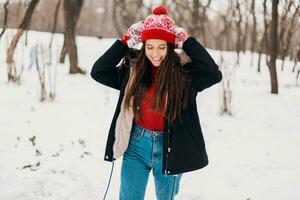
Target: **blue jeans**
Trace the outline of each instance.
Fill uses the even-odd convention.
[[[151,131],[143,128],[136,124],[135,123],[132,130],[129,145],[127,150],[124,154],[123,157],[121,173],[120,200],[144,200],[146,188],[149,176],[151,169],[154,177],[155,189],[157,200],[173,200],[174,196],[178,193],[179,189],[179,185],[182,174],[176,175],[166,175],[162,173],[163,151],[163,131]]]

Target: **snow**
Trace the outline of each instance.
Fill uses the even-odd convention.
[[[21,85],[7,84],[6,49],[8,45],[8,38],[12,36],[14,30],[8,30],[1,40],[0,47],[0,177],[0,200],[47,199],[55,200],[68,199],[76,200],[91,199],[102,199],[106,188],[112,164],[103,160],[107,134],[117,101],[118,92],[95,82],[89,75],[68,75],[68,64],[57,64],[56,100],[40,103],[38,76],[35,69],[28,70],[30,47],[36,44],[48,45],[50,34],[32,31],[28,33],[28,46],[24,46],[24,35],[17,48],[15,58],[17,64],[24,62],[24,70]],[[239,66],[234,67],[235,53],[225,52],[226,67],[231,72],[232,100],[232,116],[220,115],[221,96],[221,84],[216,85],[198,94],[197,100],[199,113],[210,162],[207,168],[184,174],[177,200],[219,200],[223,199],[240,200],[280,200],[284,199],[295,200],[300,199],[300,161],[297,157],[300,153],[300,109],[299,105],[300,89],[295,83],[295,74],[290,72],[294,63],[287,62],[284,72],[278,70],[279,91],[278,95],[270,94],[269,73],[264,62],[261,73],[256,73],[256,66],[250,66],[250,53],[241,54],[241,62]],[[94,62],[116,39],[101,39],[86,37],[77,37],[80,66],[89,72]],[[115,162],[114,171],[107,199],[114,200],[118,199],[121,159]],[[62,35],[56,34],[54,38],[53,51],[53,61],[57,60],[62,44]],[[150,175],[146,196],[147,200],[155,199],[153,179]],[[221,52],[209,50],[218,63]],[[55,63],[48,68],[53,71]],[[279,70],[282,62],[278,61],[278,68]]]

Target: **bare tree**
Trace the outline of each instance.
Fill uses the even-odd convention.
[[[7,59],[6,61],[8,65],[8,81],[13,81],[13,82],[17,81],[17,79],[16,70],[13,70],[14,60],[13,61],[14,52],[18,42],[24,31],[25,30],[29,27],[32,15],[35,8],[39,1],[40,0],[31,0],[31,1],[27,9],[24,17],[18,29],[11,42],[10,46],[7,51]]]
[[[149,11],[148,12],[144,12],[148,9],[144,6],[143,0],[124,0],[120,1],[118,0],[114,0],[113,3],[113,9],[112,13],[113,17],[113,22],[116,29],[119,37],[121,37],[128,28],[135,22],[142,19],[151,12],[151,8],[147,10]]]
[[[297,62],[296,60],[295,62],[294,69],[293,67],[293,72],[294,72],[298,62],[297,61],[299,61],[300,61],[300,45],[298,45],[297,49],[296,58]],[[298,80],[300,73],[300,65],[298,65],[298,69],[296,75],[296,86],[298,86]]]
[[[49,48],[49,60],[51,64],[52,61],[52,45],[55,32],[56,32],[57,22],[59,10],[60,5],[62,0],[58,0],[55,8],[54,14],[53,25],[52,23],[51,37],[48,48]]]
[[[194,37],[198,37],[198,32],[197,32],[199,28],[199,21],[203,21],[200,18],[199,7],[200,9],[200,4],[199,0],[193,0],[192,12],[191,13],[192,15],[191,20],[192,18],[192,23],[194,26],[189,30],[190,34],[196,36]]]
[[[270,49],[268,49],[268,51],[270,55],[270,60],[267,64],[269,69],[271,81],[271,93],[276,94],[278,94],[278,85],[276,68],[277,48],[277,38],[278,18],[278,6],[279,0],[272,0],[272,19],[270,32],[271,32],[270,36],[271,38]]]
[[[207,3],[203,3],[203,1],[195,0],[190,1],[188,0],[182,1],[184,0],[175,0],[170,2],[172,2],[172,7],[170,4],[170,14],[179,25],[184,27],[190,34],[202,41],[205,46],[207,45],[208,41],[207,37],[207,33],[209,33],[209,27],[207,21],[208,21],[207,10],[211,8],[210,7],[212,1],[210,0],[204,1]],[[180,10],[180,12],[177,11]]]
[[[193,33],[195,37],[200,38],[201,42],[202,41],[205,46],[207,45],[207,41],[206,32],[207,26],[206,26],[208,18],[207,15],[207,11],[209,8],[212,1],[210,0],[207,1],[206,5],[205,5],[198,0],[194,0],[192,8],[193,6],[192,20],[194,25],[197,25],[192,29],[194,33]],[[198,30],[199,28],[199,32]]]
[[[249,31],[248,32],[249,26],[249,8],[247,0],[243,0],[245,1],[243,2],[245,7],[246,13],[244,14],[245,16],[244,29],[244,33],[242,35],[242,42],[243,40],[242,46],[242,50],[244,54],[247,48],[248,37]]]
[[[219,49],[220,48],[222,50],[228,50],[230,49],[229,45],[231,40],[230,35],[230,28],[232,25],[232,21],[230,15],[221,15],[220,13],[220,16],[222,20],[223,24],[222,22],[223,27],[219,33],[217,34],[215,38],[220,45]]]
[[[61,0],[58,0],[55,8],[53,23],[51,33],[52,33],[49,45],[49,49],[51,49],[52,44],[53,40],[53,37],[56,30],[57,25],[57,21],[58,17],[59,9],[61,2]]]
[[[240,62],[241,40],[242,30],[241,32],[242,15],[240,5],[240,1],[238,0],[236,2],[236,4],[235,8],[233,12],[235,21],[236,29],[237,27],[237,34],[236,39],[237,37],[236,44],[237,61],[238,66]]]
[[[74,74],[78,73],[85,74],[86,72],[80,68],[78,66],[78,61],[77,48],[75,38],[75,30],[76,26],[83,3],[83,0],[64,0],[64,6],[65,26],[65,37],[64,39],[65,43],[63,48],[65,47],[67,54],[68,52],[70,63],[70,67],[69,72],[70,74]]]
[[[217,29],[215,30],[221,30],[215,33],[217,34],[211,34],[216,44],[216,48],[217,48],[223,51],[234,51],[236,48],[236,40],[234,36],[233,37],[235,23],[234,22],[234,6],[233,1],[230,1],[229,5],[227,9],[224,13],[219,12],[221,11],[213,10],[217,15],[218,16],[216,20],[217,24],[216,23]]]
[[[297,19],[300,6],[299,4],[295,9],[294,12],[287,22],[288,24],[283,27],[281,27],[281,29],[285,29],[285,37],[281,36],[283,37],[279,38],[279,46],[281,47],[279,53],[280,53],[280,57],[282,60],[281,72],[284,68],[285,59],[288,53],[288,50],[292,47],[291,44],[291,40],[295,31],[297,23]]]
[[[65,57],[67,53],[66,40],[66,34],[64,31],[63,38],[64,36],[64,41],[63,46],[61,50],[59,62],[62,63],[66,62],[65,61]]]
[[[294,56],[294,66],[292,72],[294,73],[298,62],[300,61],[300,41],[299,39],[299,44],[296,46]]]
[[[279,48],[282,45],[283,38],[287,29],[286,28],[288,24],[287,20],[289,12],[290,12],[292,4],[293,6],[293,0],[287,0],[282,13],[279,19],[280,19],[279,24],[279,36],[278,34]],[[281,48],[278,49],[278,53],[281,54]]]
[[[4,2],[4,9],[5,13],[4,11],[4,17],[3,28],[0,34],[0,40],[5,31],[7,27],[7,22],[8,10],[7,6],[9,5],[9,0],[6,0],[5,4]]]
[[[65,61],[65,57],[67,53],[67,49],[66,30],[67,20],[65,15],[64,19],[65,17],[65,26],[64,37],[64,41],[63,46],[61,51],[60,60],[59,62],[62,63],[66,62]],[[75,28],[74,28],[75,30],[79,17],[82,6],[83,2],[83,0],[80,6],[80,8],[75,9],[74,12],[75,12],[74,15],[74,20],[75,26],[74,24]],[[64,13],[66,16],[65,5],[64,7]],[[82,0],[78,0],[80,1]]]
[[[251,36],[251,46],[250,48],[252,53],[251,54],[251,65],[253,65],[253,56],[255,49],[256,51],[257,39],[257,23],[255,9],[255,0],[252,0],[251,7],[251,11],[250,11],[252,16],[253,24],[253,26]]]
[[[222,103],[221,106],[221,115],[225,114],[232,115],[232,77],[234,72],[234,68],[236,67],[237,62],[235,62],[234,67],[232,67],[232,63],[230,63],[228,59],[224,59],[223,53],[221,51],[220,62],[219,66],[221,67],[223,76],[221,94]]]
[[[50,67],[49,63],[46,62],[47,58],[45,57],[50,54],[45,52],[47,51],[51,51],[52,50],[40,44],[36,46],[37,50],[37,55],[35,59],[37,69],[38,77],[40,85],[40,101],[42,102],[46,100],[54,101],[55,97],[55,90],[57,71],[57,63],[55,63],[55,67],[51,70]],[[48,80],[46,79],[46,75],[48,75]],[[51,71],[54,71],[54,73],[52,72]]]
[[[269,45],[268,32],[270,21],[268,18],[267,7],[267,0],[264,0],[263,2],[263,6],[264,24],[264,28],[263,35],[260,42],[259,51],[258,66],[257,71],[260,72],[261,64],[261,56],[263,52],[268,52],[265,50],[269,49]],[[266,59],[268,59],[268,55],[266,55]]]
[[[114,25],[116,28],[116,30],[120,38],[122,35],[123,33],[124,35],[124,33],[123,29],[122,29],[118,19],[117,16],[117,12],[118,14],[117,10],[117,6],[120,2],[116,0],[114,0],[113,11],[113,21]]]

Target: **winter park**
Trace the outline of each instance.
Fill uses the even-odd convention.
[[[163,71],[169,57],[178,58],[175,72],[183,73],[181,68],[190,69],[191,96],[195,94],[194,112],[200,117],[183,118],[192,126],[186,127],[183,133],[194,132],[200,122],[205,145],[197,146],[202,138],[191,137],[196,141],[185,140],[188,136],[176,136],[175,131],[179,125],[169,125],[168,131],[163,130],[164,137],[162,166],[166,173],[172,165],[183,166],[182,162],[196,162],[200,158],[199,149],[205,148],[208,156],[208,166],[181,168],[172,176],[171,199],[178,200],[300,200],[300,192],[300,126],[300,0],[271,1],[247,0],[208,0],[204,1],[194,0],[145,1],[137,0],[112,1],[100,0],[0,0],[0,200],[119,200],[122,172],[122,156],[113,162],[108,162],[107,143],[111,126],[116,118],[116,127],[123,122],[120,116],[127,117],[126,112],[117,105],[125,106],[127,98],[119,102],[119,96],[135,91],[129,86],[138,85],[139,76],[130,71],[128,85],[122,89],[121,75],[112,80],[108,80],[109,73],[102,58],[108,63],[106,55],[123,57],[120,52],[130,49],[145,56],[149,74],[160,84],[165,82],[159,77],[168,74],[166,80],[176,84],[168,88],[185,88],[183,78],[174,74],[174,69]],[[143,36],[143,31],[148,31],[147,22],[153,27],[160,16],[164,26],[168,19],[175,20],[163,30],[173,30],[174,44],[169,42],[169,37],[160,34]],[[145,200],[157,200],[159,189],[153,168],[146,183]],[[134,68],[131,62],[143,60],[139,57],[131,59],[126,69],[126,57],[109,67],[117,75]],[[204,87],[200,83],[206,83],[214,70],[220,73],[219,80]],[[170,89],[166,99],[162,92],[160,97],[168,104],[177,93]],[[140,175],[133,173],[139,168],[129,169],[133,180],[143,180]],[[151,53],[151,48],[156,48],[154,41],[159,43],[160,54]],[[175,183],[179,173],[183,173],[178,187]],[[148,113],[154,121],[154,126],[162,122]],[[136,22],[143,22],[140,30],[135,26]],[[163,56],[162,43],[168,54]],[[127,148],[132,144],[133,130]],[[175,145],[180,143],[186,145],[176,149]],[[135,38],[138,29],[142,35]],[[181,89],[180,94],[190,94]],[[172,150],[178,156],[171,157]],[[147,93],[153,86],[149,83]],[[120,130],[113,126],[116,134]],[[176,137],[186,141],[175,141]],[[171,49],[175,49],[173,53],[167,52]],[[146,133],[158,133],[153,130]],[[168,132],[173,129],[173,135]]]

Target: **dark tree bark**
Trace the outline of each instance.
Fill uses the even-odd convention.
[[[27,9],[24,17],[18,29],[11,42],[10,46],[7,51],[7,57],[6,61],[8,65],[8,81],[17,81],[17,76],[15,70],[13,72],[13,65],[14,61],[13,58],[14,52],[18,42],[24,31],[25,30],[29,27],[32,15],[37,4],[38,4],[39,0],[31,0],[31,1]]]
[[[55,8],[54,14],[53,25],[52,23],[51,38],[49,44],[49,59],[51,64],[52,62],[52,50],[51,52],[52,46],[54,35],[55,31],[56,33],[57,22],[59,10],[61,3],[62,0],[58,0]]]
[[[282,15],[280,16],[279,27],[279,32],[278,39],[279,43],[278,54],[281,55],[282,51],[283,48],[284,50],[284,36],[287,30],[287,28],[286,28],[288,24],[287,23],[288,13],[289,15],[290,10],[294,0],[288,0],[285,5]]]
[[[122,29],[117,17],[117,11],[118,13],[117,9],[119,2],[115,0],[114,0],[113,11],[113,22],[117,32],[120,38],[124,33],[123,29]]]
[[[245,21],[245,25],[244,29],[243,40],[241,41],[243,41],[242,45],[243,43],[242,50],[244,54],[247,48],[247,42],[249,31],[248,32],[249,26],[249,21],[248,23],[249,17],[247,14]]]
[[[297,20],[299,12],[300,5],[298,5],[295,9],[295,10],[292,16],[289,20],[289,25],[287,29],[285,26],[286,30],[286,35],[285,39],[281,40],[283,41],[278,44],[281,46],[280,56],[282,60],[281,72],[284,68],[285,59],[287,55],[289,50],[291,47],[291,40],[293,36],[293,34],[297,31],[295,31],[297,23]]]
[[[296,54],[294,60],[294,66],[292,72],[294,73],[298,62],[300,61],[300,44],[297,48],[296,46]],[[299,69],[300,71],[300,66]]]
[[[77,48],[75,39],[76,35],[75,34],[75,30],[76,26],[83,3],[83,0],[64,0],[64,7],[65,27],[65,38],[66,50],[69,56],[70,64],[69,74],[74,74],[78,73],[85,74],[86,72],[80,68],[78,66],[78,61]]]
[[[7,0],[4,4],[4,17],[3,28],[0,34],[0,40],[5,31],[7,27],[7,22],[8,10],[7,6],[9,5],[9,0]]]
[[[229,46],[230,40],[230,31],[229,33],[230,28],[232,25],[232,20],[230,19],[226,19],[229,17],[226,15],[221,15],[220,13],[221,18],[223,22],[223,29],[220,31],[215,39],[217,40],[220,45],[221,43],[221,47],[220,47],[222,51],[227,51],[231,48]]]
[[[190,30],[190,34],[196,37],[196,38],[198,37],[197,32],[198,28],[199,30],[199,25],[198,25],[200,20],[199,11],[199,9],[200,5],[199,0],[193,0],[193,5],[192,16],[192,20],[191,18],[193,26],[194,27]]]
[[[267,19],[267,6],[266,4],[267,0],[264,0],[263,5],[264,24],[264,32],[262,38],[260,42],[259,53],[258,66],[257,71],[260,72],[261,64],[261,55],[263,52],[267,53],[267,51],[265,50],[269,49],[268,31],[269,27],[269,23]],[[266,53],[266,58],[267,60],[268,56]]]
[[[279,0],[272,0],[272,19],[270,33],[271,40],[269,52],[270,52],[270,62],[268,62],[269,72],[270,72],[271,84],[271,93],[276,94],[278,94],[278,85],[276,68],[277,48],[277,39],[278,15],[278,6]]]
[[[113,17],[113,23],[120,38],[125,32],[133,23],[145,18],[143,11],[144,3],[143,5],[143,0],[132,0],[128,1],[124,0],[114,0],[113,3],[112,13]]]
[[[57,21],[58,17],[59,9],[61,2],[61,0],[58,0],[55,8],[54,17],[52,28],[51,32],[52,34],[51,39],[49,44],[49,48],[50,50],[52,45],[53,39],[53,34],[55,33],[57,25]]]
[[[67,53],[66,40],[66,33],[63,34],[64,40],[64,41],[60,56],[60,60],[59,61],[60,63],[64,63],[65,61],[65,57]]]
[[[237,63],[239,66],[240,60],[241,43],[241,35],[242,33],[241,28],[242,16],[241,11],[240,4],[239,0],[236,1],[236,6],[234,12],[234,16],[238,18],[238,20],[236,20],[235,25],[236,23],[237,33],[236,49],[237,57]]]
[[[211,0],[208,0],[206,5],[201,4],[200,6],[201,10],[199,29],[200,29],[200,38],[202,39],[204,46],[207,46],[207,41],[206,32],[209,32],[209,30],[205,30],[209,27],[206,26],[206,24],[208,20],[207,14],[207,10],[209,9],[211,2]]]
[[[257,29],[257,23],[255,9],[255,0],[252,0],[251,8],[251,12],[250,10],[252,16],[253,22],[253,28],[251,36],[251,53],[252,51],[251,56],[251,65],[253,65],[253,57],[255,56],[253,56],[255,49],[256,51],[257,39],[257,32],[256,27]]]

